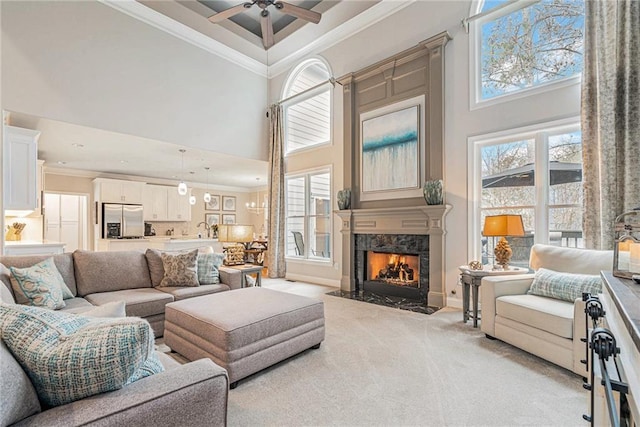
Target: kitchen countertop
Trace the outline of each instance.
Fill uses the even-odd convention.
[[[609,272],[602,272],[604,284],[612,298],[627,329],[639,353],[640,351],[640,284],[636,284],[633,280],[615,277]]]
[[[4,246],[10,246],[31,247],[35,247],[58,246],[65,246],[67,243],[45,240],[22,240],[18,241],[6,241]]]

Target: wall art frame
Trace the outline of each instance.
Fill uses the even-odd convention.
[[[222,196],[222,211],[235,211],[236,209],[236,197],[234,196]]]
[[[222,214],[222,224],[236,224],[236,215],[234,214]]]
[[[220,209],[220,195],[213,195],[212,193],[210,202],[205,202],[205,210],[212,211],[219,211]]]

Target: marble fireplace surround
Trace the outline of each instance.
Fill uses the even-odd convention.
[[[355,265],[355,245],[354,236],[358,234],[400,234],[429,235],[429,281],[428,306],[441,307],[446,306],[444,251],[445,217],[452,206],[444,205],[430,206],[419,206],[384,208],[372,208],[335,211],[341,220],[341,233],[343,234],[341,291],[356,291]]]

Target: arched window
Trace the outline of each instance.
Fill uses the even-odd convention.
[[[285,154],[307,148],[330,143],[331,134],[330,130],[331,118],[331,96],[332,78],[327,65],[321,59],[314,58],[303,61],[292,71],[285,85],[282,104],[284,110]]]
[[[555,88],[561,85],[578,83],[583,60],[584,0],[543,0],[533,3],[529,1],[481,0],[473,4],[470,14],[478,16],[470,17],[471,63],[471,108],[489,104],[510,97],[521,97],[536,91]]]

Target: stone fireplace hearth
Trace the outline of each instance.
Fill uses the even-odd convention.
[[[350,238],[343,238],[343,276],[341,282],[341,291],[370,291],[378,294],[395,296],[417,301],[429,306],[442,307],[446,305],[446,296],[444,283],[444,218],[451,207],[447,205],[361,209],[335,211],[342,221],[342,234]],[[379,261],[369,264],[370,258],[381,255],[386,261],[386,265],[381,265]]]

